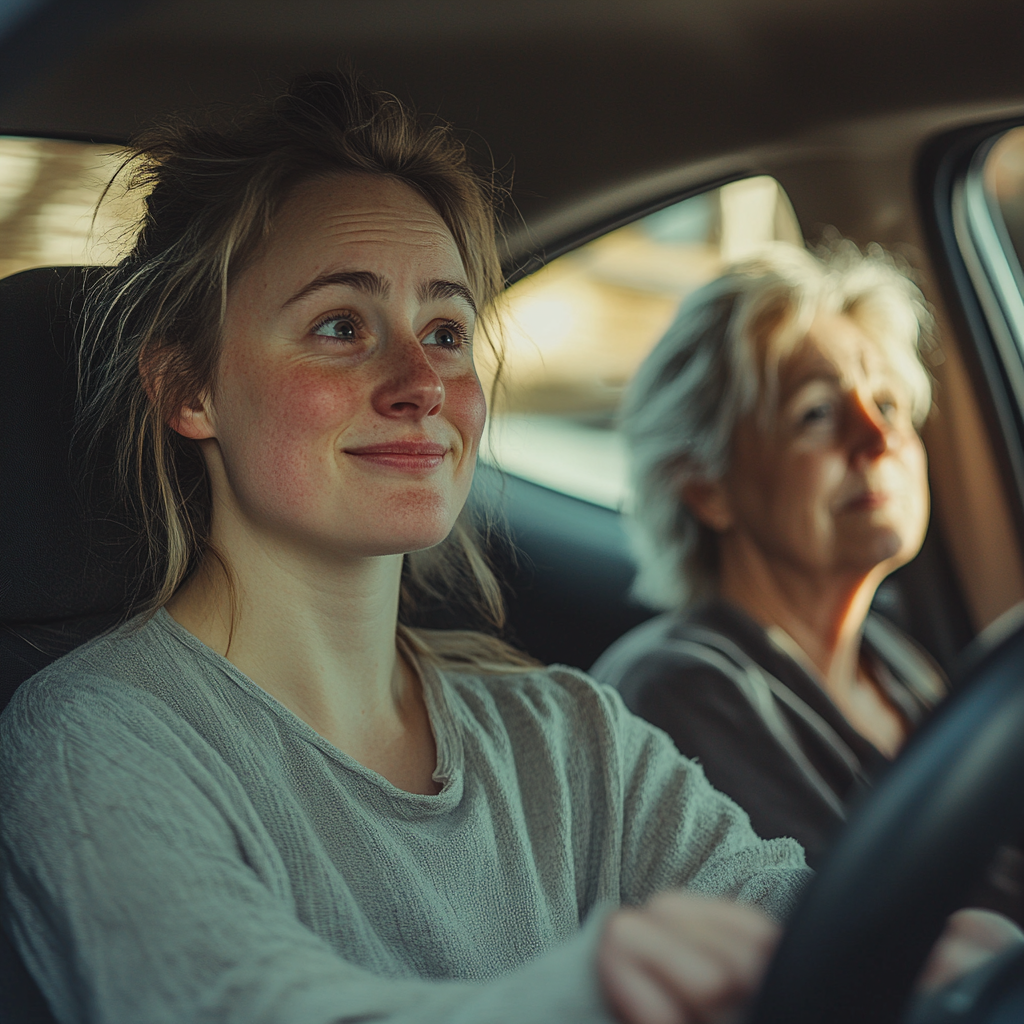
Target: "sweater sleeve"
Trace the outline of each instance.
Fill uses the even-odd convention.
[[[0,859],[8,930],[59,1021],[104,1024],[324,1024],[373,1020],[393,1024],[527,1024],[611,1022],[596,981],[594,962],[602,914],[598,912],[575,938],[506,976],[489,982],[445,982],[379,977],[346,961],[299,920],[287,884],[277,880],[255,816],[248,816],[210,755],[142,699],[114,699],[82,678],[79,697],[66,702],[16,700],[1,720],[3,786],[0,792]]]
[[[660,889],[679,885],[703,894],[756,904],[777,920],[785,919],[810,877],[801,846],[790,838],[760,839],[743,809],[711,785],[700,765],[681,755],[668,735],[630,712],[614,689],[603,687],[619,744],[623,791],[622,892],[625,902],[638,903]]]
[[[813,862],[827,847],[843,820],[810,784],[733,681],[713,667],[659,647],[598,673],[598,678],[617,687],[629,709],[666,732],[683,755],[700,762],[711,784],[745,809],[756,833],[765,838],[791,837],[802,845]]]

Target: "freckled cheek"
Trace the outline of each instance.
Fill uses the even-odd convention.
[[[262,374],[248,386],[243,415],[246,419],[244,451],[238,453],[246,463],[248,479],[254,491],[262,491],[252,496],[261,503],[284,504],[292,508],[302,507],[327,484],[327,472],[335,457],[334,441],[352,416],[359,399],[366,397],[342,381],[304,372]]]
[[[445,415],[463,438],[468,448],[475,449],[482,434],[486,418],[486,400],[479,380],[474,373],[466,373],[444,381],[445,391]]]

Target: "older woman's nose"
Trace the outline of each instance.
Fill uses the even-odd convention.
[[[439,413],[444,403],[445,393],[444,383],[431,362],[421,343],[415,338],[393,342],[381,362],[382,378],[373,394],[373,406],[383,416],[418,419]]]
[[[865,395],[855,391],[850,393],[848,439],[854,457],[874,459],[882,455],[890,446],[891,425],[877,405],[873,396]]]

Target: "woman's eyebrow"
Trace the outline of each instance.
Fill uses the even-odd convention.
[[[386,298],[390,291],[390,283],[380,275],[371,271],[342,271],[318,276],[284,302],[281,309],[286,308],[310,294],[320,289],[334,285],[352,287],[372,295]]]
[[[474,315],[477,315],[477,307],[472,295],[467,286],[461,283],[454,281],[434,279],[420,286],[417,291],[417,296],[421,302],[456,297],[461,298],[468,304]]]
[[[797,394],[806,386],[813,383],[823,383],[831,385],[842,386],[844,382],[842,376],[832,364],[818,364],[818,365],[806,368],[803,372],[789,380],[784,382],[781,391],[783,396],[787,398]]]

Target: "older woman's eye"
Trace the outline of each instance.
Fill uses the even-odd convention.
[[[319,336],[341,341],[355,341],[358,336],[358,325],[351,316],[344,317],[330,317],[319,322],[313,329],[312,333]]]
[[[423,344],[436,346],[443,349],[457,350],[465,345],[468,340],[466,330],[460,325],[454,322],[440,325],[428,334],[423,340]]]
[[[822,403],[813,406],[803,412],[800,417],[800,423],[803,425],[814,425],[827,420],[832,416],[832,405],[829,403]]]

